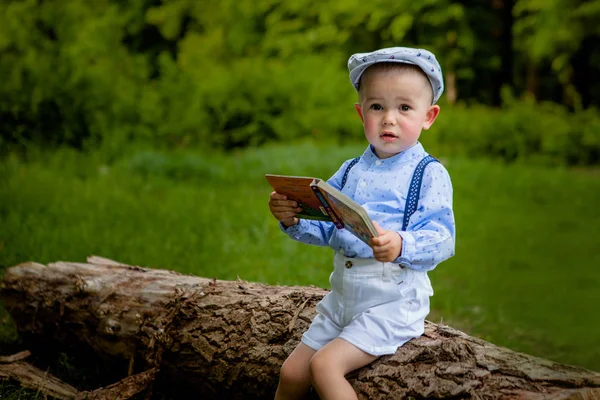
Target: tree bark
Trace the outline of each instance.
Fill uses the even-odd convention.
[[[85,263],[58,262],[46,265],[30,262],[7,269],[0,290],[4,304],[15,322],[19,332],[35,338],[45,338],[56,343],[74,343],[129,365],[130,374],[157,367],[159,378],[186,388],[198,399],[260,399],[273,397],[280,366],[296,345],[315,314],[315,306],[328,291],[314,287],[278,287],[240,281],[223,281],[179,274],[174,272],[125,265],[93,256]],[[600,373],[561,364],[515,352],[467,335],[449,327],[427,322],[424,335],[403,345],[395,355],[382,357],[372,364],[348,375],[360,399],[455,398],[600,399]]]

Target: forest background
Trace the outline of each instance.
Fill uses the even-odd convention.
[[[600,0],[436,0],[416,1],[141,0],[1,0],[0,15],[0,270],[23,261],[81,260],[93,253],[125,262],[226,279],[243,278],[275,284],[328,286],[331,252],[294,243],[280,233],[266,207],[269,189],[263,173],[330,176],[344,160],[360,154],[366,145],[353,105],[356,99],[345,65],[350,54],[396,45],[419,46],[433,51],[442,65],[446,86],[440,118],[422,138],[427,150],[445,163],[453,177],[458,230],[457,255],[431,274],[436,290],[431,318],[520,351],[600,370],[600,325],[596,316],[600,301],[600,259],[597,255],[600,145]],[[3,316],[0,352],[9,352],[19,342],[8,317]]]

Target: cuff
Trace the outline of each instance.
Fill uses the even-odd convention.
[[[288,235],[296,235],[301,232],[300,227],[301,223],[302,225],[302,220],[300,219],[298,224],[291,226],[286,228],[284,224],[280,221],[279,223],[280,229],[283,232]]]
[[[392,262],[406,266],[410,265],[415,253],[415,239],[412,233],[405,231],[401,231],[397,233],[402,237],[402,248],[400,256]]]

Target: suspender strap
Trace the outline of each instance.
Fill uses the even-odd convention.
[[[432,162],[437,162],[439,161],[432,156],[428,155],[422,159],[417,166],[414,171],[410,185],[404,212],[402,231],[406,231],[411,216],[416,212],[420,195],[420,194],[425,167]],[[351,161],[346,170],[342,179],[341,188],[345,186],[349,173],[352,168],[361,158],[357,157]]]
[[[429,154],[421,160],[415,169],[409,188],[408,196],[405,207],[402,230],[403,232],[407,229],[410,217],[416,212],[420,195],[421,187],[425,168],[430,162],[439,161]]]
[[[346,169],[346,170],[343,176],[340,191],[345,186],[348,176],[349,173],[352,168],[360,159],[360,157],[355,157],[350,163]]]

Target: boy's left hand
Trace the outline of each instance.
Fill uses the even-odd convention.
[[[374,220],[374,225],[379,235],[379,236],[371,239],[370,244],[373,250],[375,260],[382,262],[391,262],[400,256],[402,248],[402,238],[397,231],[383,230]]]

